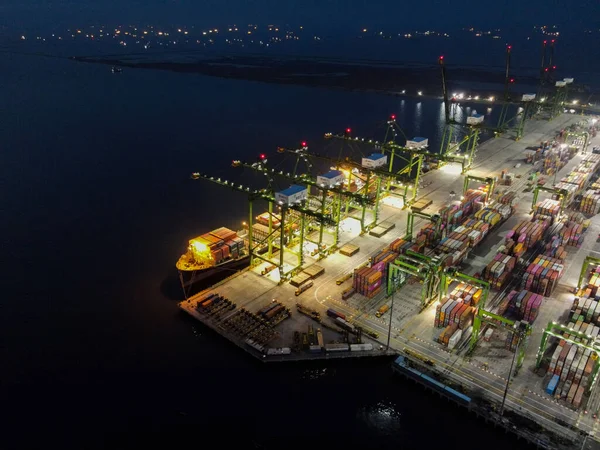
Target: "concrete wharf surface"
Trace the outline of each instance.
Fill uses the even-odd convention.
[[[320,312],[323,322],[333,325],[325,312],[329,307],[343,313],[350,322],[378,334],[376,342],[363,335],[363,342],[373,342],[375,349],[371,352],[346,352],[346,356],[381,355],[411,349],[434,361],[437,374],[495,403],[502,402],[513,353],[504,349],[504,336],[498,337],[498,329],[490,342],[482,342],[469,359],[433,341],[435,303],[420,313],[420,284],[408,284],[395,293],[389,351],[386,351],[390,315],[389,311],[379,318],[374,315],[379,307],[392,301],[383,293],[372,299],[356,294],[346,301],[341,300],[341,292],[352,285],[351,278],[338,286],[335,282],[340,276],[351,272],[392,240],[405,235],[407,212],[385,204],[381,209],[378,222],[387,221],[397,225],[380,239],[369,235],[356,236],[356,229],[343,229],[340,245],[349,242],[360,247],[360,251],[350,258],[337,253],[319,261],[307,256],[304,268],[315,262],[325,269],[325,273],[314,280],[314,286],[299,296],[294,296],[295,288],[288,283],[280,284],[277,270],[265,276],[260,275],[261,265],[236,275],[210,289],[252,312],[256,312],[274,299],[290,308],[293,316],[277,326],[277,337],[267,345],[272,348],[291,346],[294,331],[306,332],[309,323],[323,331],[325,342],[340,341],[342,335],[320,325],[295,310],[297,302]],[[569,256],[565,264],[565,272],[553,296],[545,299],[529,340],[524,364],[517,376],[511,379],[505,407],[533,420],[545,428],[569,439],[582,441],[581,432],[589,435],[583,448],[591,448],[598,443],[594,439],[599,422],[591,416],[600,406],[600,395],[594,390],[586,408],[576,411],[546,395],[543,388],[548,379],[534,373],[535,361],[543,330],[549,321],[565,322],[573,298],[572,289],[576,284],[583,259],[589,254],[600,250],[595,238],[600,232],[600,222],[594,219],[581,248],[568,247]],[[565,113],[552,121],[528,121],[522,140],[516,142],[510,134],[487,141],[479,146],[473,168],[468,174],[481,177],[498,176],[503,169],[518,175],[511,186],[498,186],[497,190],[518,192],[519,200],[515,214],[497,229],[493,230],[472,252],[460,271],[469,274],[479,272],[491,259],[508,231],[521,220],[529,220],[533,193],[523,192],[529,173],[542,163],[533,166],[524,162],[525,150],[553,137],[560,130],[585,118]],[[424,188],[420,190],[418,198],[427,198],[434,202],[423,212],[434,213],[451,200],[450,192],[462,193],[464,179],[457,165],[448,165],[424,175]],[[208,323],[195,310],[195,296],[181,303],[181,308],[235,342],[236,340],[214,324]],[[569,173],[583,157],[579,153],[557,174],[557,180]],[[315,355],[305,353],[287,357],[266,357],[266,360],[315,359]],[[415,231],[426,223],[422,219],[415,219]],[[600,136],[591,141],[587,150],[600,143]],[[238,340],[237,344],[249,351],[249,347]],[[554,176],[548,176],[548,184],[552,184]]]

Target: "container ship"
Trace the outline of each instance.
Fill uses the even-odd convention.
[[[227,228],[221,227],[190,240],[186,253],[181,256],[176,264],[184,291],[194,283],[220,270],[240,270],[249,260],[249,255],[244,239],[238,233]]]

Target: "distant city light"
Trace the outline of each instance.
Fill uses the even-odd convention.
[[[418,91],[418,95],[421,96],[423,95],[423,92],[422,91]]]

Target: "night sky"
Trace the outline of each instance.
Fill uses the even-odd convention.
[[[466,26],[514,28],[528,28],[537,24],[556,24],[567,29],[576,29],[582,27],[600,26],[600,1],[596,0],[420,0],[416,1],[386,0],[38,0],[1,0],[0,5],[0,24],[12,27],[47,27],[76,24],[80,26],[102,22],[144,22],[206,26],[244,23],[306,25],[320,30],[351,29],[362,27],[384,27],[390,29],[440,28],[451,29]]]

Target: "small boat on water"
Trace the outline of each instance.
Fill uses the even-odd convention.
[[[122,72],[122,68],[116,66],[112,66],[111,70],[113,74],[114,73],[120,73]]]

